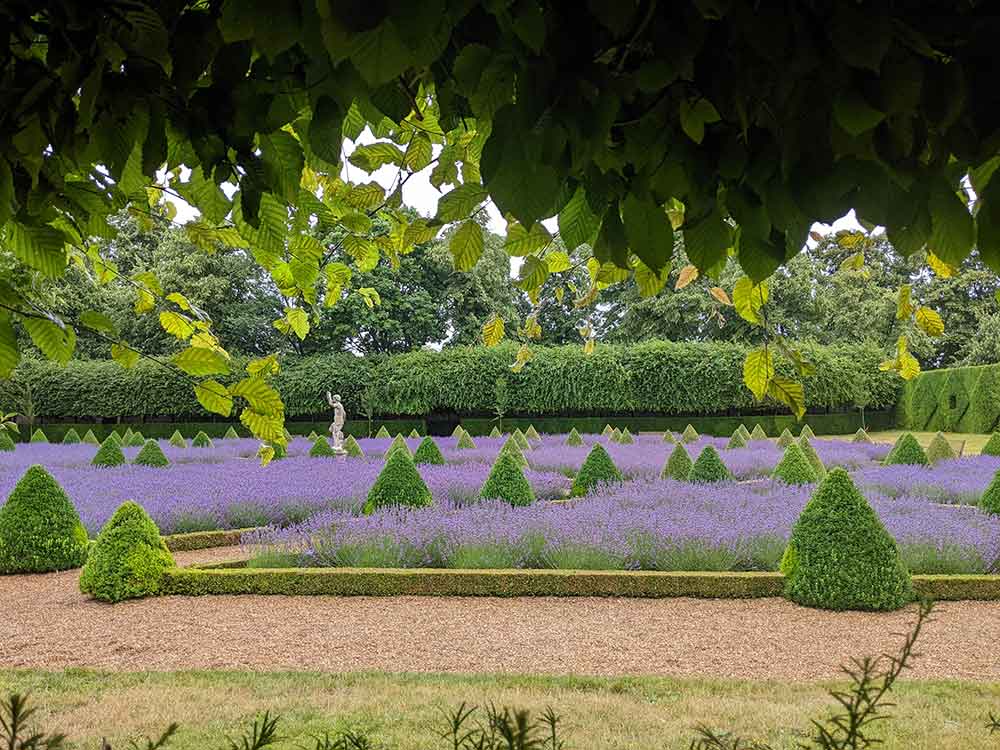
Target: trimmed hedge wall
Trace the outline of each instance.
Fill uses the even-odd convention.
[[[925,371],[904,385],[896,409],[896,422],[901,429],[917,431],[938,431],[987,434],[1000,428],[1000,364]]]
[[[218,547],[240,545],[244,533],[255,531],[255,527],[231,530],[217,530],[166,535],[162,537],[168,549],[172,552],[197,550]]]
[[[340,392],[349,415],[360,415],[366,392],[376,415],[387,417],[449,415],[482,417],[493,414],[497,379],[508,380],[509,415],[554,416],[651,415],[687,417],[699,415],[787,414],[786,408],[776,403],[757,404],[742,383],[742,363],[748,348],[738,344],[650,342],[631,346],[603,345],[588,357],[578,345],[536,349],[533,361],[518,374],[508,367],[515,357],[514,346],[450,348],[440,352],[423,351],[391,356],[359,357],[343,353],[284,359],[282,373],[275,378],[290,420],[328,420],[325,391]],[[18,368],[14,379],[30,384],[36,413],[44,421],[147,418],[198,421],[208,416],[198,403],[187,378],[173,378],[152,363],[141,363],[129,371],[110,361],[75,361],[65,368],[47,361],[25,360]],[[812,411],[850,411],[859,381],[872,396],[868,406],[875,411],[896,405],[898,385],[895,375],[877,371],[884,354],[875,346],[857,345],[823,347],[805,344],[804,351],[817,364],[817,374],[806,382],[807,408]],[[9,384],[0,384],[0,408],[18,411],[18,401]],[[235,361],[231,380],[241,376],[242,364]],[[787,362],[780,361],[778,372],[792,374]]]
[[[646,598],[690,597],[703,598],[754,598],[783,596],[784,576],[773,572],[703,572],[508,570],[391,569],[311,568],[291,569],[241,568],[235,562],[208,568],[177,568],[166,571],[162,590],[164,594],[187,595],[245,594],[266,595],[417,596],[590,596]],[[918,575],[911,577],[916,597],[940,600],[1000,600],[1000,575]]]

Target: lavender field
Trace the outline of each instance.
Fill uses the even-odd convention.
[[[405,567],[523,567],[668,570],[775,570],[791,528],[813,488],[789,486],[768,477],[783,453],[772,441],[754,441],[745,448],[726,450],[727,439],[706,437],[686,446],[693,459],[709,443],[717,449],[735,481],[705,485],[659,479],[660,469],[673,446],[650,434],[627,446],[589,434],[578,447],[564,446],[564,435],[535,441],[525,474],[539,502],[523,508],[478,499],[479,491],[504,440],[478,437],[474,449],[457,449],[455,438],[437,438],[447,464],[418,467],[435,500],[429,509],[387,509],[366,517],[359,512],[380,470],[389,439],[360,439],[365,458],[309,458],[310,441],[297,437],[290,444],[288,457],[262,468],[254,457],[258,443],[250,440],[220,440],[211,448],[178,448],[160,443],[172,464],[164,469],[131,465],[97,469],[89,464],[97,447],[85,445],[20,444],[14,452],[0,454],[0,496],[6,497],[26,467],[36,463],[46,466],[68,492],[92,536],[123,501],[131,498],[145,507],[164,533],[230,528],[265,527],[244,542],[255,564]],[[1000,466],[1000,458],[974,457],[942,462],[930,468],[880,466],[888,446],[819,439],[812,442],[825,465],[848,468],[902,549],[913,572],[983,572],[995,570],[1000,552],[1000,518],[982,513],[974,505]],[[601,441],[627,480],[578,499],[567,498],[571,482],[593,444]],[[139,451],[124,449],[130,459]],[[420,442],[409,438],[411,451]]]

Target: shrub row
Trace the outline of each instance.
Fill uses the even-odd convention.
[[[217,530],[194,532],[169,535],[164,535],[163,539],[168,549],[172,552],[198,550],[202,549],[237,545],[241,543],[242,535],[256,529],[248,528],[249,529]]]
[[[904,385],[897,404],[896,421],[899,427],[906,430],[975,433],[988,433],[1000,428],[1000,364],[926,371]]]
[[[380,417],[436,414],[491,415],[496,404],[496,380],[506,379],[510,415],[736,415],[742,411],[788,414],[779,403],[757,404],[742,382],[742,364],[747,348],[737,344],[652,342],[629,346],[602,345],[589,357],[577,346],[536,348],[534,360],[518,374],[509,370],[515,354],[511,344],[492,348],[468,347],[361,358],[345,353],[286,359],[276,381],[290,418],[318,418],[328,412],[324,394],[329,389],[340,393],[350,416],[362,414],[365,400]],[[75,361],[65,368],[46,361],[26,360],[18,368],[14,380],[30,385],[37,416],[65,418],[171,417],[181,421],[206,417],[186,378],[172,378],[156,365],[141,363],[128,371],[109,361]],[[868,394],[868,407],[874,410],[895,406],[898,387],[893,375],[877,371],[883,354],[873,345],[803,346],[817,366],[817,374],[808,380],[806,388],[807,407],[812,410],[850,409],[861,390]],[[20,412],[16,387],[0,384],[0,407]],[[792,375],[788,362],[779,362],[778,371]],[[234,362],[232,380],[242,375],[240,363]]]
[[[281,569],[218,567],[207,568],[176,568],[166,571],[162,593],[181,595],[211,595],[234,594],[370,596],[589,596],[643,598],[693,597],[702,598],[754,598],[783,596],[784,578],[780,573],[758,572],[704,572],[509,570],[379,569],[321,568]],[[911,578],[916,597],[940,600],[1000,600],[1000,575],[916,575]]]

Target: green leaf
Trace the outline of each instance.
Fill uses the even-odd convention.
[[[404,71],[410,64],[412,54],[403,41],[392,19],[383,22],[373,29],[357,35],[351,60],[367,83],[374,86],[388,82]]]
[[[773,399],[788,406],[799,421],[805,413],[805,406],[804,389],[802,384],[782,376],[773,376],[768,384],[767,395]]]
[[[414,134],[406,150],[402,165],[414,172],[422,170],[428,166],[431,162],[433,157],[433,151],[431,141],[427,134],[420,132]]]
[[[359,295],[360,295],[369,309],[372,309],[381,304],[381,299],[379,293],[374,288],[368,287],[362,287],[357,290]]]
[[[680,105],[680,120],[683,131],[696,143],[700,144],[704,137],[704,128],[706,124],[716,122],[721,119],[714,105],[704,97],[693,101],[682,101]]]
[[[189,339],[196,330],[190,320],[182,314],[171,311],[162,311],[159,316],[160,324],[164,331],[182,341]]]
[[[483,325],[481,331],[484,344],[488,347],[496,346],[503,339],[505,331],[503,320],[494,313]]]
[[[985,264],[996,273],[1000,274],[1000,178],[990,181],[986,188],[979,196],[979,209],[976,217],[977,247],[980,256]]]
[[[449,242],[449,249],[453,257],[455,268],[460,271],[469,271],[475,266],[482,254],[484,247],[484,239],[482,227],[474,220],[463,222],[452,235]]]
[[[250,408],[259,414],[269,416],[281,415],[285,407],[277,390],[264,379],[257,377],[248,377],[236,383],[228,388],[228,392],[231,396],[243,398],[249,404]]]
[[[761,309],[768,299],[768,288],[766,283],[754,284],[750,278],[744,276],[739,279],[734,286],[732,298],[733,304],[738,314],[747,321],[755,325],[761,324],[762,320],[760,314]]]
[[[853,136],[857,136],[875,127],[885,118],[885,114],[868,104],[861,94],[851,87],[842,91],[834,101],[833,108],[834,117],[838,125],[845,131]]]
[[[911,285],[904,284],[899,287],[897,299],[897,305],[896,316],[897,320],[908,320],[913,313],[914,308],[911,302]]]
[[[749,351],[743,365],[743,382],[753,394],[758,401],[762,400],[767,392],[770,384],[775,376],[775,370],[772,355],[766,347]]]
[[[486,190],[481,184],[465,183],[444,194],[439,200],[436,219],[441,222],[449,222],[467,219],[489,195]]]
[[[593,244],[602,220],[591,209],[587,200],[585,188],[579,186],[569,201],[563,208],[558,217],[558,225],[560,236],[567,249],[571,252],[583,244]]]
[[[673,229],[663,208],[649,199],[641,199],[631,193],[624,200],[622,212],[625,234],[632,252],[650,268],[654,270],[661,270],[672,257],[674,240]]]
[[[663,288],[666,283],[672,266],[669,263],[657,272],[650,268],[640,260],[637,263],[635,269],[635,281],[640,293],[640,297],[652,297],[659,293]]]
[[[227,357],[219,351],[207,348],[192,346],[177,353],[171,360],[177,367],[186,373],[194,376],[225,375],[230,372],[230,366]]]
[[[297,200],[304,162],[303,151],[297,139],[286,131],[277,131],[268,135],[260,136],[259,140],[265,180],[273,193],[283,199],[285,203],[294,205]]]
[[[20,361],[20,354],[17,341],[17,337],[12,325],[9,313],[0,310],[0,378],[10,378]]]
[[[372,271],[378,264],[380,257],[378,248],[373,241],[354,235],[348,235],[343,242],[343,249],[352,259],[360,272],[365,273]]]
[[[376,182],[370,182],[354,186],[348,191],[344,198],[345,202],[356,208],[364,210],[373,210],[382,204],[385,199],[385,190]]]
[[[507,237],[504,247],[505,251],[511,256],[520,257],[526,256],[545,247],[552,241],[552,237],[540,222],[534,222],[529,232],[519,222],[510,222],[507,228]]]
[[[263,414],[249,407],[242,410],[239,421],[258,439],[270,443],[274,443],[284,446],[287,442],[284,431],[284,419],[283,414]]]
[[[111,352],[112,359],[121,365],[124,369],[131,369],[139,360],[141,356],[139,352],[124,342],[112,343]]]
[[[342,134],[342,127],[344,119],[344,112],[333,98],[326,96],[321,96],[316,102],[308,129],[308,146],[314,154],[329,164],[335,165],[340,163],[341,150],[343,141]]]
[[[75,332],[71,326],[65,325],[61,326],[52,320],[44,318],[24,316],[21,320],[22,325],[28,333],[35,346],[48,358],[64,365],[70,360],[75,348],[76,339]]]
[[[918,327],[931,337],[939,337],[943,335],[945,328],[944,323],[940,315],[934,310],[924,306],[916,308],[915,315],[915,321]]]
[[[929,248],[943,261],[957,267],[970,252],[976,240],[973,218],[968,209],[966,202],[947,186],[943,185],[931,192],[928,199],[928,208],[930,212],[932,225],[931,235],[928,241]]]
[[[324,270],[327,280],[327,292],[325,300],[325,306],[330,307],[334,305],[339,300],[344,287],[351,282],[352,275],[352,271],[347,265],[339,262],[334,262],[327,265]]]
[[[267,356],[251,360],[247,365],[245,369],[250,376],[259,377],[266,377],[279,374],[280,370],[280,365],[278,361],[277,354],[272,354]]]
[[[397,145],[383,141],[370,144],[358,146],[347,160],[353,165],[367,172],[373,172],[388,164],[399,166],[403,165],[404,153]]]
[[[174,183],[174,187],[187,201],[201,212],[206,221],[213,225],[222,223],[227,217],[231,208],[231,202],[214,181],[205,177],[202,167],[198,166],[192,170],[189,182],[180,184]]]
[[[573,264],[568,254],[563,251],[554,251],[546,253],[545,258],[550,273],[558,273],[570,270]]]
[[[522,264],[517,284],[522,289],[526,291],[531,291],[539,288],[543,285],[549,274],[549,270],[546,261],[535,256],[527,256]]]
[[[117,327],[110,317],[103,313],[91,310],[81,312],[79,319],[80,323],[86,327],[99,332],[114,336],[118,336],[118,331]]]
[[[301,308],[285,307],[285,316],[280,320],[275,322],[276,327],[286,334],[290,331],[294,333],[300,340],[304,340],[310,329],[310,325],[307,312]],[[279,323],[284,324],[279,326]]]
[[[494,58],[483,71],[479,79],[478,84],[470,97],[470,103],[473,111],[477,118],[489,121],[499,109],[511,101],[514,95],[515,76],[511,58],[502,55]]]
[[[209,379],[195,384],[194,388],[197,399],[204,409],[212,413],[227,417],[231,415],[233,404],[233,400],[225,386],[213,379]]]
[[[16,222],[10,222],[7,228],[7,244],[16,257],[29,266],[36,269],[48,278],[58,278],[64,273],[67,263],[67,255],[65,249],[65,239],[64,234],[51,226],[29,227]]]
[[[726,258],[728,249],[732,246],[731,227],[726,223],[717,207],[705,217],[692,225],[685,227],[683,231],[685,252],[690,260],[700,271],[705,272]]]

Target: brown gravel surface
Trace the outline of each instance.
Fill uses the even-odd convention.
[[[817,679],[839,676],[839,666],[851,657],[893,650],[915,616],[912,609],[890,614],[834,613],[802,608],[781,599],[744,600],[549,598],[520,599],[411,597],[369,598],[250,596],[166,597],[108,605],[88,600],[78,592],[76,571],[51,574],[0,577],[0,668],[95,668],[126,671],[139,670],[216,669],[495,673],[706,676],[760,679]],[[1000,681],[1000,660],[994,645],[1000,641],[1000,602],[955,602],[942,605],[921,640],[913,677]],[[238,547],[175,554],[179,565],[239,558]]]

